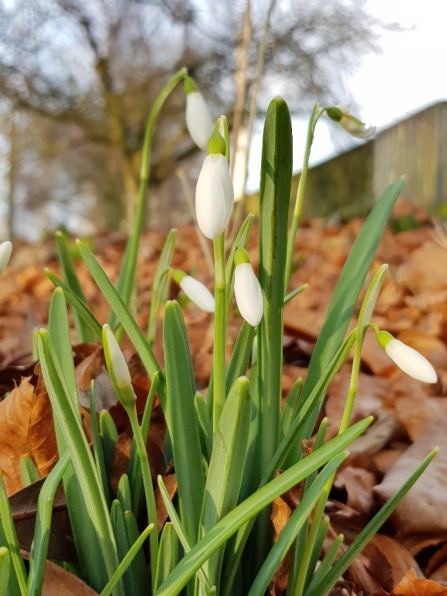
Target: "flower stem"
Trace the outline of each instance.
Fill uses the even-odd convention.
[[[313,108],[309,122],[302,168],[299,180],[290,230],[288,238],[285,283],[285,294],[286,292],[288,283],[290,279],[292,271],[292,263],[295,241],[298,227],[300,220],[304,197],[304,193],[307,177],[310,156],[314,135],[316,125],[320,117],[324,111],[317,102]]]
[[[140,173],[140,182],[132,235],[130,237],[126,251],[125,258],[118,283],[118,290],[126,305],[128,306],[131,298],[136,270],[138,253],[139,242],[144,224],[147,190],[149,177],[151,158],[151,150],[153,134],[157,117],[166,100],[178,83],[184,78],[187,73],[186,69],[182,68],[166,83],[157,96],[151,109],[147,123],[144,140]],[[109,323],[113,329],[118,322],[116,316],[112,313]]]
[[[217,430],[217,427],[222,410],[225,398],[225,342],[226,316],[226,296],[224,232],[213,241],[214,249],[215,271],[215,302],[216,300],[215,315],[214,348],[213,377],[213,402],[212,407],[213,415],[212,417],[214,434]]]

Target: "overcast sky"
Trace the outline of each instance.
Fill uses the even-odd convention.
[[[344,103],[354,100],[360,107],[359,117],[368,124],[376,125],[379,130],[385,128],[430,104],[447,99],[447,0],[366,0],[366,6],[371,14],[385,22],[396,22],[408,30],[402,32],[382,31],[380,41],[381,53],[365,55],[361,68],[348,79],[350,97],[336,99]],[[329,127],[334,125],[322,118],[318,124],[311,156],[311,163],[318,163],[339,152],[341,147],[346,149],[359,142],[345,135],[338,138],[337,147],[333,145]],[[307,124],[304,120],[294,121],[294,170],[300,170]],[[254,152],[247,189],[252,190],[258,187],[260,156]],[[260,147],[259,135],[253,146]],[[262,135],[261,125],[257,134]]]

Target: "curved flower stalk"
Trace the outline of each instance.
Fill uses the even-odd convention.
[[[261,321],[263,314],[263,299],[261,287],[251,265],[247,251],[239,247],[235,254],[234,288],[236,301],[240,312],[244,319],[252,326],[257,326]]]
[[[389,333],[385,331],[376,331],[376,338],[379,344],[398,367],[410,376],[420,381],[427,383],[437,383],[437,375],[435,370],[428,360],[413,348],[396,339]]]
[[[357,118],[350,114],[350,104],[345,105],[335,106],[326,108],[326,113],[330,119],[334,121],[349,134],[357,138],[364,139],[368,138],[375,133],[376,127],[372,126],[367,126]]]
[[[199,281],[180,270],[175,269],[171,269],[172,277],[179,285],[188,298],[194,302],[198,307],[207,312],[213,313],[215,310],[215,300],[213,296],[206,286]]]
[[[224,231],[231,215],[234,203],[234,194],[229,172],[228,164],[225,154],[225,141],[218,132],[212,136],[208,144],[208,154],[205,159],[197,182],[195,200],[197,222],[202,232],[207,238],[214,240]]]
[[[198,90],[195,83],[191,77],[185,77],[184,81],[184,85],[186,96],[186,123],[190,136],[199,148],[205,151],[209,140],[213,133],[214,126],[206,103],[202,95]]]
[[[5,241],[0,244],[0,274],[2,273],[7,266],[11,256],[12,250],[12,243],[9,241]]]

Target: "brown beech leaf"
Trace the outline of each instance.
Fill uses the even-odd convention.
[[[44,580],[42,592],[42,596],[98,596],[98,593],[95,591],[79,578],[58,565],[50,561],[47,561],[45,569]]]
[[[3,476],[7,493],[9,496],[23,487],[20,470],[20,456],[27,454],[32,457],[41,476],[46,477],[57,460],[57,449],[51,404],[43,383],[39,380],[36,387],[26,377],[0,404],[0,471]]]
[[[447,596],[447,589],[436,582],[422,578],[418,578],[414,569],[410,569],[404,577],[394,589],[392,592],[392,596]]]
[[[168,518],[168,514],[162,497],[158,485],[155,490],[155,500],[157,516],[158,528],[159,534],[164,525]],[[169,474],[164,476],[162,478],[171,500],[172,501],[177,491],[177,483],[175,474]]]
[[[38,497],[44,480],[42,479],[17,492],[10,497],[9,501],[20,548],[26,551],[30,550],[34,536]],[[63,487],[59,485],[54,499],[50,537],[47,557],[52,559],[63,560],[75,560],[76,556]]]

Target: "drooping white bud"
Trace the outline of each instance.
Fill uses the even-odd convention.
[[[197,222],[203,234],[209,239],[214,240],[223,232],[230,218],[234,203],[234,194],[229,173],[228,163],[225,157],[220,153],[210,153],[205,159],[197,182],[195,198],[195,202]]]
[[[422,382],[429,383],[437,383],[437,375],[435,370],[428,360],[413,348],[396,339],[389,333],[385,331],[376,331],[376,337],[378,342],[388,355],[400,369],[410,376]]]
[[[186,123],[190,136],[199,148],[205,151],[209,139],[213,133],[214,126],[206,103],[203,97],[191,79],[188,76],[185,80],[186,102]]]
[[[187,297],[195,303],[198,307],[207,312],[213,313],[215,310],[215,299],[211,293],[205,285],[191,276],[187,275],[182,271],[173,269],[171,272],[174,279],[180,286]]]
[[[102,339],[107,367],[109,374],[120,401],[124,408],[133,407],[136,401],[136,396],[133,389],[129,369],[123,354],[112,330],[108,324],[104,324],[102,334]]]
[[[249,261],[248,253],[243,249],[239,248],[236,252],[235,256],[234,289],[237,305],[242,316],[250,325],[257,326],[261,321],[263,314],[263,300],[261,287],[257,278]]]

